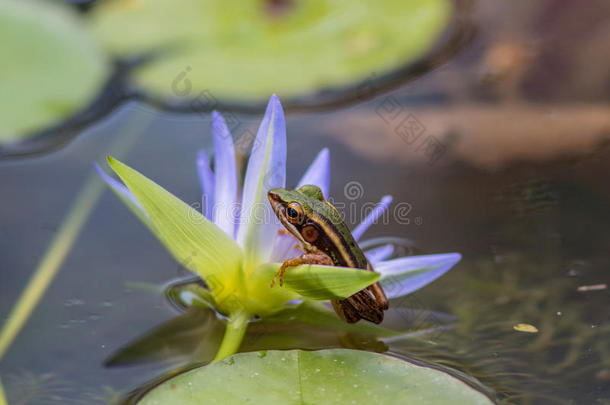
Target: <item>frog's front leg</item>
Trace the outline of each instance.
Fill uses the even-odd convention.
[[[280,286],[283,286],[283,276],[286,271],[288,267],[293,267],[306,264],[327,265],[334,265],[333,261],[328,255],[321,253],[307,253],[297,257],[285,260],[271,283],[270,287],[274,286],[277,278],[279,277],[279,282]]]

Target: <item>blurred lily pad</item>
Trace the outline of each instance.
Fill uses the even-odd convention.
[[[465,383],[439,370],[413,364],[393,357],[362,351],[339,349],[316,351],[266,351],[237,354],[221,361],[188,371],[166,381],[150,391],[138,403],[145,405],[174,403],[183,405],[209,403],[238,404],[315,404],[328,403],[369,404],[373,403],[400,404],[414,403],[423,404],[493,404],[486,396]]]
[[[197,107],[216,104],[216,99],[246,102],[264,99],[274,92],[285,100],[318,93],[323,90],[338,89],[357,83],[366,83],[408,64],[423,56],[436,42],[449,23],[452,12],[452,2],[448,0],[385,0],[361,2],[313,0],[231,0],[220,2],[205,0],[184,0],[178,3],[168,0],[103,1],[90,16],[96,33],[110,51],[121,56],[166,50],[135,72],[136,81],[145,91],[160,98],[197,100]]]
[[[109,65],[102,50],[69,7],[53,1],[17,0],[5,0],[0,2],[0,86],[0,143],[25,138],[49,126],[59,124],[89,104],[100,90],[110,70]]]

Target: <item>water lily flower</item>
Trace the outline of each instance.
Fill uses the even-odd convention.
[[[238,193],[238,180],[233,139],[222,116],[215,111],[212,115],[212,130],[214,149],[214,169],[205,151],[200,151],[197,158],[197,167],[202,189],[202,209],[200,213],[133,169],[110,157],[109,164],[122,180],[123,185],[96,166],[101,177],[185,267],[202,277],[212,292],[209,298],[216,310],[228,317],[227,330],[217,356],[221,358],[238,351],[248,320],[256,315],[262,317],[273,314],[295,300],[344,298],[380,279],[389,299],[398,298],[417,290],[443,274],[461,259],[459,253],[393,258],[393,245],[384,245],[365,252],[378,274],[354,269],[324,266],[299,266],[286,272],[284,288],[270,288],[269,284],[280,264],[286,259],[300,255],[295,238],[280,231],[282,226],[271,210],[266,196],[268,189],[286,186],[286,134],[284,114],[279,99],[274,95],[270,100],[252,147],[241,194]],[[296,186],[315,184],[328,196],[330,180],[330,155],[328,149],[322,149]],[[391,196],[384,196],[376,207],[352,232],[357,241],[391,204]]]

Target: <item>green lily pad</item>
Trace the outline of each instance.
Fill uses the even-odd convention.
[[[166,381],[149,392],[138,403],[144,405],[177,404],[184,405],[205,403],[232,404],[371,404],[375,403],[390,404],[493,404],[487,397],[464,382],[436,369],[420,366],[392,357],[364,351],[334,349],[315,351],[267,351],[237,354],[218,362],[194,369]]]
[[[435,43],[448,24],[452,13],[452,3],[448,0],[381,0],[374,2],[361,2],[314,0],[263,1],[259,0],[230,0],[221,2],[206,0],[183,0],[178,4],[171,0],[107,1],[96,7],[92,16],[93,29],[111,52],[121,55],[130,55],[158,49],[169,50],[136,72],[136,79],[141,87],[158,96],[176,98],[201,98],[200,103],[213,104],[217,99],[248,101],[265,99],[273,92],[283,99],[312,94],[321,89],[336,89],[394,71],[423,56]]]
[[[109,65],[101,49],[90,34],[81,24],[70,8],[57,2],[26,0],[5,0],[0,2],[0,86],[0,142],[24,138],[45,128],[62,122],[90,103],[101,88],[109,71]]]

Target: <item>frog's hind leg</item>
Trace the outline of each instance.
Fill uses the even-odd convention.
[[[335,311],[341,319],[348,323],[353,323],[357,322],[361,319],[354,307],[348,303],[345,302],[345,300],[331,300],[332,305]]]
[[[342,319],[349,323],[354,323],[362,319],[378,324],[382,322],[384,318],[384,313],[382,308],[377,302],[372,294],[369,290],[365,289],[360,291],[353,295],[343,300],[336,300],[331,301],[334,309]]]

